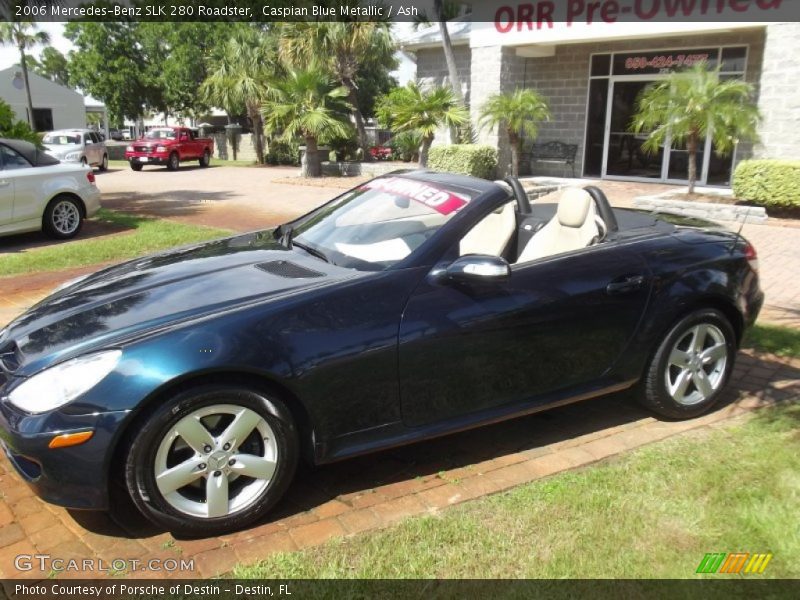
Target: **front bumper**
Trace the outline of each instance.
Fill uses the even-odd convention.
[[[68,508],[81,509],[104,510],[108,508],[108,487],[109,449],[113,447],[113,439],[128,411],[120,411],[82,415],[68,415],[58,411],[37,415],[29,415],[19,411],[5,401],[0,400],[0,447],[23,480],[45,501]],[[82,444],[65,448],[51,449],[47,446],[56,435],[90,430],[94,432],[93,438]]]
[[[125,155],[126,160],[130,162],[145,164],[167,164],[169,156],[169,153],[155,153],[133,152],[126,152]]]

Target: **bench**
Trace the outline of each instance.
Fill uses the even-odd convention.
[[[578,144],[568,144],[558,141],[551,141],[544,143],[535,143],[530,145],[526,154],[530,157],[531,169],[533,173],[533,166],[534,162],[561,163],[571,166],[573,179],[575,176],[575,159],[577,152]]]

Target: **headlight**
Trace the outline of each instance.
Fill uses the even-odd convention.
[[[127,147],[126,145],[126,152],[133,152],[134,150],[133,146],[132,145],[128,145]]]
[[[111,350],[83,356],[49,368],[31,377],[12,391],[7,398],[13,405],[27,412],[35,414],[46,412],[66,404],[93,387],[114,369],[122,354],[122,350]]]
[[[158,146],[157,145],[156,152],[161,153],[163,153],[167,151],[167,148],[163,146]]]
[[[64,160],[69,161],[79,161],[81,157],[81,152],[70,152],[72,153],[68,153],[64,156]]]

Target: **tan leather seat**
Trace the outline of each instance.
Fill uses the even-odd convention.
[[[508,244],[516,228],[515,201],[510,201],[478,222],[462,239],[460,243],[460,255],[477,254],[500,256]]]
[[[601,233],[598,226],[594,201],[588,192],[579,188],[567,188],[562,194],[559,201],[556,215],[540,230],[528,242],[516,262],[525,262],[586,247]]]

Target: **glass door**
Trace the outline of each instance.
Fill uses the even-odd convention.
[[[650,82],[649,80],[614,80],[612,84],[612,92],[610,96],[606,121],[609,124],[607,128],[606,153],[604,176],[616,177],[628,179],[663,179],[664,150],[663,146],[655,153],[646,153],[641,146],[647,138],[647,134],[636,134],[629,132],[628,128],[636,109],[636,100],[639,94]]]

